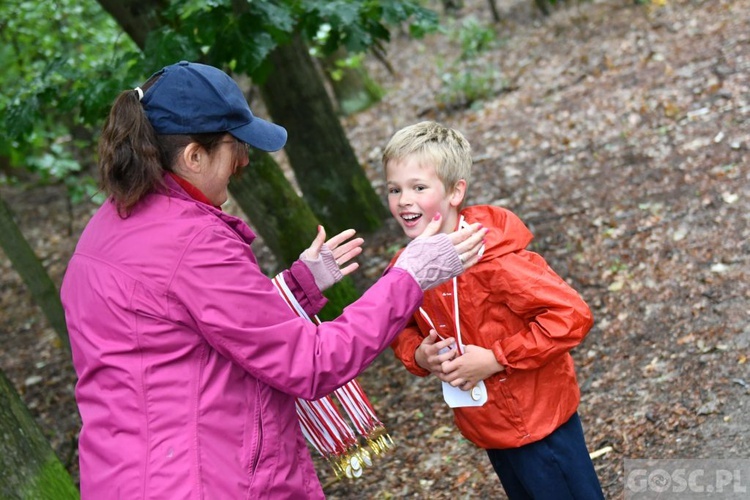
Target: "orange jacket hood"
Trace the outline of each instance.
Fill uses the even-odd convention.
[[[514,252],[525,249],[533,239],[533,235],[520,219],[508,210],[492,206],[473,206],[462,210],[460,214],[468,224],[478,222],[491,229],[485,239],[485,247],[482,260],[490,260]]]

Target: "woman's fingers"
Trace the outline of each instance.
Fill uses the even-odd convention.
[[[306,252],[307,257],[313,260],[317,259],[323,244],[324,244],[326,235],[325,230],[322,225],[318,225],[318,231],[315,238]]]
[[[451,241],[456,247],[464,247],[469,248],[478,241],[482,240],[487,230],[479,223],[474,223],[466,227],[448,234]]]
[[[352,273],[358,269],[359,265],[357,262],[350,264],[340,269],[342,275],[346,276]]]
[[[356,230],[352,229],[348,229],[328,239],[325,243],[332,253],[337,264],[340,268],[341,273],[345,276],[352,273],[359,267],[359,263],[353,263],[345,265],[350,261],[362,253],[362,246],[364,242],[363,238],[356,238],[352,239],[356,234]]]
[[[326,241],[326,245],[332,250],[336,248],[343,242],[349,239],[356,234],[356,230],[352,229],[347,229],[332,237]]]
[[[351,260],[363,252],[362,246],[364,242],[364,238],[357,238],[333,249],[331,249],[338,265],[340,266]]]
[[[479,254],[483,246],[485,237],[489,229],[483,227],[480,223],[475,223],[467,228],[454,232],[449,235],[454,246],[465,269],[470,267],[478,262],[480,257]]]
[[[348,229],[332,237],[326,242],[326,246],[331,250],[338,263],[341,264],[360,254],[362,250],[363,238],[350,239],[357,233],[354,229]]]
[[[442,221],[442,217],[440,213],[436,213],[432,220],[425,228],[424,231],[416,238],[426,238],[433,235],[437,234],[439,232]]]

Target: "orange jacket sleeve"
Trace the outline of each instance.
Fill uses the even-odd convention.
[[[515,333],[495,342],[492,347],[497,359],[510,372],[515,369],[527,370],[541,366],[579,344],[593,325],[593,318],[590,309],[578,293],[552,270],[539,255],[529,251],[524,250],[507,254],[497,259],[494,271],[495,297],[499,302],[498,306],[505,307],[520,320],[516,322],[518,329]]]

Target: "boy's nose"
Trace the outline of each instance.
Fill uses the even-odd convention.
[[[405,207],[403,206],[408,206],[412,204],[411,198],[404,194],[401,194],[398,201],[399,205],[400,206]]]

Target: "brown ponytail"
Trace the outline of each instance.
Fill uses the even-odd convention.
[[[134,90],[123,91],[116,99],[103,128],[99,144],[99,166],[102,188],[114,201],[121,216],[126,217],[130,214],[134,206],[147,194],[163,184],[164,167],[157,137],[141,105],[138,92]],[[156,80],[152,79],[144,85],[144,91]]]

